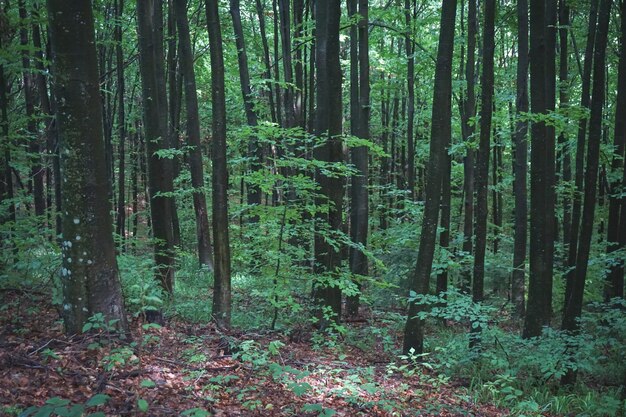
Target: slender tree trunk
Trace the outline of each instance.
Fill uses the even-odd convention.
[[[250,84],[250,80],[247,55],[245,46],[243,29],[241,21],[240,0],[230,0],[230,12],[232,17],[237,51],[240,82],[241,89],[244,102],[244,108],[248,125],[254,129],[258,123],[258,116],[254,108],[254,104]],[[249,138],[248,147],[248,155],[252,160],[250,167],[252,172],[257,172],[261,169],[263,156],[261,147],[258,143],[258,138],[254,135]],[[261,204],[261,191],[257,184],[247,184],[247,203],[252,206]],[[253,222],[258,222],[258,216],[254,215],[249,219]]]
[[[465,100],[463,104],[464,109],[463,114],[462,126],[463,138],[466,143],[471,141],[475,131],[474,124],[471,120],[476,114],[475,91],[475,57],[477,26],[476,0],[468,0],[468,21],[467,44],[467,59],[465,71],[466,91]],[[465,254],[471,255],[473,251],[474,217],[474,151],[472,147],[468,145],[464,159],[464,211],[463,242],[462,249]],[[468,268],[463,270],[462,275],[463,276],[461,285],[463,290],[469,290],[471,279],[471,274]]]
[[[266,33],[264,9],[263,5],[260,0],[256,0],[256,8],[259,21],[260,36],[261,38],[263,50],[263,59],[265,66],[265,72],[264,77],[268,80],[267,84],[269,99],[269,104],[272,122],[277,123],[277,111],[274,96],[274,87],[271,81],[272,73],[271,69],[269,47]]]
[[[626,2],[622,1],[620,14],[621,18],[621,39],[618,75],[617,96],[615,109],[614,148],[614,153],[611,166],[612,174],[619,179],[620,170],[626,173],[624,162],[626,143],[626,121],[624,117],[626,113]],[[608,229],[607,240],[607,254],[612,253],[624,247],[623,242],[626,237],[622,237],[626,232],[626,219],[620,221],[620,209],[625,218],[626,216],[626,197],[619,197],[620,190],[626,182],[620,179],[610,182],[611,192],[609,207]],[[624,297],[624,259],[618,259],[610,264],[605,284],[604,296],[607,303],[612,297]]]
[[[205,192],[204,174],[200,136],[200,130],[195,72],[193,66],[193,54],[191,44],[186,6],[187,0],[174,0],[173,3],[179,39],[180,59],[181,70],[184,81],[187,132],[190,149],[189,154],[189,161],[192,186],[194,190],[193,197],[193,202],[196,225],[196,234],[199,263],[213,272],[213,250],[211,245],[207,206]]]
[[[24,97],[27,121],[28,145],[32,160],[32,165],[30,173],[29,188],[32,188],[32,192],[35,211],[35,215],[41,216],[45,213],[44,170],[41,164],[40,147],[36,122],[35,117],[35,87],[34,76],[31,69],[30,49],[27,22],[28,18],[26,6],[23,0],[18,1],[20,21],[20,40],[22,63],[23,85]]]
[[[477,193],[476,197],[475,220],[475,231],[476,237],[474,255],[472,298],[475,303],[481,303],[484,298],[484,272],[487,237],[488,202],[488,188],[491,126],[492,122],[494,83],[495,20],[496,0],[486,0],[484,13],[483,42],[482,54],[483,68],[481,79],[481,106],[479,147],[477,156],[475,185]],[[472,331],[480,331],[479,328],[472,327]]]
[[[158,193],[171,193],[173,189],[173,178],[172,161],[158,157],[157,152],[166,148],[168,144],[168,118],[163,46],[163,23],[162,2],[153,0],[137,1],[137,11],[140,69],[142,88],[145,141],[147,156],[148,182],[152,230],[155,241],[154,245],[157,276],[164,290],[171,294],[174,287],[174,238],[172,220],[172,197],[159,196]]]
[[[0,201],[9,200],[8,208],[8,212],[6,216],[0,216],[0,224],[7,222],[16,223],[16,207],[13,201],[14,195],[13,176],[11,166],[11,150],[9,145],[11,144],[8,113],[8,85],[4,70],[4,65],[0,64],[0,134],[2,139],[0,141],[3,145],[2,162],[0,180]],[[7,243],[12,241],[12,233],[10,230],[5,236],[3,244]],[[0,50],[3,45],[3,40],[0,35]]]
[[[99,94],[98,70],[92,10],[90,2],[69,2],[62,0],[48,0],[48,14],[50,22],[56,92],[58,99],[57,116],[59,131],[64,149],[62,153],[64,210],[62,247],[63,265],[61,269],[63,293],[63,315],[67,333],[79,333],[89,317],[97,313],[105,314],[106,320],[118,319],[117,326],[124,331],[128,330],[114,245],[112,221],[108,199],[111,186],[107,172],[102,126],[101,107],[92,104],[98,102]]]
[[[205,0],[207,25],[209,35],[211,70],[212,114],[212,156],[213,166],[212,185],[213,189],[212,208],[213,229],[215,245],[215,261],[213,306],[212,315],[217,324],[223,328],[230,328],[231,312],[231,268],[229,234],[228,205],[228,169],[226,155],[227,146],[226,141],[226,110],[223,45],[217,0]]]
[[[525,284],[528,212],[527,201],[527,169],[528,147],[527,141],[528,131],[528,123],[524,118],[522,114],[528,112],[529,101],[528,94],[528,0],[518,0],[517,5],[518,29],[518,52],[517,75],[516,108],[517,118],[514,139],[515,150],[514,165],[514,182],[513,186],[515,202],[515,229],[511,296],[518,317],[523,317],[525,312]]]
[[[118,193],[116,227],[116,232],[120,238],[122,247],[124,246],[125,237],[126,207],[125,195],[126,191],[125,161],[126,157],[125,152],[126,139],[125,112],[125,89],[124,66],[124,59],[122,43],[122,36],[123,26],[121,20],[123,13],[124,0],[115,0],[115,12],[117,18],[115,32],[116,64],[118,95],[118,119],[119,161],[118,184]]]
[[[362,139],[370,140],[369,121],[370,96],[369,75],[368,0],[359,0],[358,5],[359,22],[351,30],[351,120],[352,134]],[[368,181],[369,161],[368,150],[366,146],[360,146],[351,149],[352,162],[358,172],[352,177],[351,198],[352,202],[350,228],[351,241],[364,248],[367,246],[369,215],[369,204]],[[368,272],[368,260],[363,250],[351,246],[350,251],[350,267],[351,273],[357,276],[366,276]],[[353,316],[357,315],[360,301],[358,294],[347,299],[347,314]],[[356,0],[351,0],[353,15],[356,10]],[[356,54],[352,49],[357,49]],[[357,284],[360,290],[361,286]]]
[[[409,198],[414,199],[415,189],[415,168],[414,163],[415,159],[414,148],[414,134],[413,130],[415,111],[415,68],[414,47],[412,42],[413,26],[411,17],[412,13],[411,0],[405,0],[404,10],[405,16],[405,49],[407,60],[407,90],[408,94],[407,99],[408,100],[407,115],[407,183],[409,194]]]
[[[576,171],[575,176],[575,191],[573,195],[572,210],[572,217],[570,235],[570,240],[568,243],[568,269],[565,275],[566,281],[565,299],[569,299],[573,284],[575,273],[574,268],[576,264],[581,213],[581,197],[583,189],[585,145],[587,130],[587,118],[583,117],[579,122],[578,129],[576,153],[575,166]],[[591,0],[588,29],[587,40],[582,78],[581,95],[581,107],[589,110],[590,98],[591,75],[593,60],[593,53],[595,41],[598,5],[599,0]]]
[[[411,294],[426,295],[429,291],[429,281],[434,255],[438,222],[439,206],[441,200],[442,180],[446,168],[446,147],[450,145],[451,135],[451,110],[452,64],[456,8],[456,0],[443,0],[434,87],[430,150],[430,155],[428,163],[425,193],[425,207],[416,266],[410,284]],[[417,354],[423,352],[423,324],[417,315],[422,309],[422,305],[412,301],[409,306],[407,321],[405,325],[403,351],[408,352],[413,348]]]
[[[581,316],[586,276],[592,239],[599,163],[600,143],[602,139],[602,130],[603,108],[605,97],[605,72],[606,50],[612,0],[600,0],[598,16],[598,23],[594,49],[593,81],[587,157],[587,163],[584,182],[584,204],[574,278],[569,296],[565,301],[562,329],[571,332],[577,332],[579,328],[578,320]],[[576,378],[576,372],[570,370],[562,379],[563,384],[572,384]]]
[[[570,9],[567,0],[559,0],[559,26],[560,54],[559,79],[560,107],[565,110],[569,107],[569,91],[570,87],[569,78],[569,69],[568,62],[569,58],[568,45],[568,33],[570,22]],[[572,178],[571,167],[571,154],[565,130],[559,136],[558,142],[561,150],[561,159],[562,167],[561,180],[563,184],[569,184]],[[571,198],[567,195],[562,195],[563,217],[562,225],[563,233],[563,242],[566,246],[571,240]]]

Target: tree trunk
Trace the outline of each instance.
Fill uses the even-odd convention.
[[[524,118],[523,114],[528,112],[529,101],[528,94],[528,0],[518,0],[517,6],[518,28],[518,55],[517,74],[516,109],[517,119],[514,138],[515,151],[514,164],[514,182],[513,186],[515,202],[515,227],[511,297],[518,317],[523,317],[525,312],[525,274],[526,262],[528,210],[527,205],[527,169],[528,147],[527,141],[528,131],[528,123]]]
[[[568,33],[570,22],[570,9],[567,0],[559,0],[559,24],[560,56],[559,77],[560,107],[565,110],[569,107],[569,94],[570,82],[569,84],[568,65],[569,56],[568,47]],[[562,132],[559,136],[559,144],[561,151],[561,161],[562,167],[561,180],[563,184],[568,184],[571,180],[571,154],[566,133]],[[563,242],[566,246],[571,240],[571,198],[567,195],[562,196],[563,216],[562,228],[563,230]]]
[[[468,0],[468,22],[467,45],[467,59],[465,71],[466,95],[463,105],[463,115],[462,126],[463,138],[466,143],[470,142],[473,137],[475,129],[474,124],[471,120],[476,115],[475,90],[475,57],[477,26],[477,21],[476,0]],[[462,249],[465,254],[469,255],[473,254],[474,214],[474,151],[472,147],[468,145],[464,159],[464,211],[463,242]],[[466,290],[470,289],[471,275],[469,268],[462,270],[462,290]]]
[[[576,263],[580,225],[581,209],[581,197],[583,189],[585,145],[587,130],[587,118],[584,117],[579,120],[576,152],[575,167],[576,171],[575,176],[575,191],[573,195],[571,228],[570,233],[570,240],[568,243],[568,258],[567,263],[568,269],[565,275],[566,281],[565,299],[569,299],[574,279],[575,273],[574,268]],[[585,50],[584,65],[581,83],[581,108],[588,109],[590,102],[590,95],[591,75],[593,60],[593,52],[595,43],[597,18],[598,0],[591,0],[586,49]]]
[[[194,190],[193,197],[193,202],[196,225],[196,232],[198,256],[200,265],[206,266],[209,270],[213,272],[213,250],[211,245],[207,206],[205,192],[204,174],[200,136],[200,130],[196,82],[193,64],[193,56],[189,31],[189,26],[186,7],[187,0],[173,0],[179,39],[180,61],[182,75],[184,80],[183,86],[185,91],[186,120],[189,149],[189,161],[192,186]]]
[[[476,238],[475,242],[473,276],[472,298],[475,303],[481,303],[484,298],[484,272],[487,235],[489,167],[491,126],[493,109],[495,32],[495,18],[496,0],[487,0],[485,4],[483,34],[483,45],[482,52],[483,70],[481,78],[481,106],[479,147],[477,156],[475,185],[477,193],[476,197],[475,220],[475,230]],[[472,333],[481,329],[472,327]]]
[[[626,121],[623,117],[626,113],[626,2],[621,1],[621,34],[620,57],[618,75],[617,96],[615,109],[614,152],[611,167],[614,178],[619,178],[620,171],[626,172],[624,162],[626,143]],[[625,220],[620,220],[620,209],[626,218],[626,198],[618,196],[626,181],[615,180],[610,183],[611,191],[609,210],[607,244],[607,253],[609,254],[624,247],[623,242],[626,237],[619,237],[624,234],[626,227]],[[604,296],[607,303],[612,297],[624,297],[624,258],[611,262],[605,283]]]
[[[589,124],[589,135],[587,157],[587,163],[584,182],[584,204],[574,278],[569,296],[565,301],[562,329],[571,332],[577,332],[579,327],[578,320],[581,316],[585,283],[592,237],[595,210],[600,148],[600,143],[602,139],[602,128],[603,108],[605,96],[605,73],[606,50],[612,0],[600,0],[597,31],[594,48],[593,81],[590,119]],[[575,382],[576,375],[575,371],[569,371],[562,379],[562,383],[569,384]]]
[[[161,196],[157,193],[171,193],[173,189],[173,173],[171,160],[159,157],[156,153],[168,147],[168,120],[163,45],[163,25],[162,2],[153,0],[137,1],[137,12],[139,47],[139,62],[142,85],[144,128],[147,157],[148,183],[150,201],[151,223],[154,239],[155,260],[157,267],[157,276],[164,290],[171,294],[174,287],[174,240],[172,220],[172,197]]]
[[[414,135],[413,128],[415,112],[415,68],[414,47],[412,42],[413,28],[411,16],[412,13],[411,0],[405,0],[404,10],[405,16],[405,49],[407,60],[407,90],[408,94],[407,99],[408,103],[407,112],[407,158],[407,183],[409,194],[409,198],[414,199],[415,189],[415,168],[414,163],[415,159],[414,146]]]
[[[63,314],[67,333],[79,333],[89,317],[96,313],[103,313],[107,320],[118,319],[117,326],[124,331],[128,330],[114,246],[112,221],[108,199],[111,186],[107,172],[102,126],[101,108],[93,103],[98,103],[100,92],[92,10],[90,2],[69,2],[62,0],[48,0],[56,94],[58,98],[57,119],[63,146],[62,158],[64,211],[62,248],[63,264],[61,271],[63,287]]]
[[[223,49],[222,36],[220,24],[217,0],[205,0],[207,25],[209,36],[211,71],[212,123],[212,158],[213,166],[212,185],[213,189],[212,208],[212,216],[215,247],[215,261],[213,306],[212,313],[214,319],[219,326],[226,329],[230,328],[231,312],[231,268],[229,234],[228,205],[228,169],[226,155],[226,110]]]
[[[342,142],[340,137],[342,130],[342,81],[340,61],[340,48],[339,35],[341,11],[339,0],[317,0],[315,14],[317,24],[316,29],[317,101],[315,135],[325,142],[314,151],[315,159],[326,162],[339,162],[343,160]],[[336,285],[328,285],[328,279],[332,280],[341,262],[341,253],[329,243],[323,234],[342,229],[342,203],[344,191],[343,178],[330,176],[318,169],[316,173],[317,181],[320,185],[320,196],[315,203],[319,206],[328,204],[327,209],[318,208],[316,223],[318,229],[315,235],[314,250],[316,266],[315,273],[327,276],[315,284],[314,295],[320,307],[321,328],[328,326],[329,320],[339,321],[341,317],[341,289]],[[331,311],[323,311],[326,307]]]
[[[430,150],[430,155],[428,163],[425,193],[425,205],[416,266],[410,284],[411,293],[426,295],[429,291],[429,281],[432,268],[436,239],[443,173],[446,168],[446,148],[449,144],[451,139],[451,109],[452,65],[456,8],[456,0],[443,0],[434,87]],[[424,307],[416,302],[411,302],[409,306],[407,321],[405,325],[403,351],[408,352],[413,348],[417,354],[423,352],[423,322],[417,315]]]
[[[117,18],[115,32],[116,64],[118,96],[118,120],[119,160],[118,189],[116,231],[121,240],[121,246],[124,247],[125,238],[126,208],[125,191],[126,193],[125,158],[126,127],[125,124],[125,90],[124,67],[124,60],[122,42],[122,24],[121,20],[123,12],[124,0],[115,0],[115,10]]]
[[[254,104],[250,84],[250,80],[247,55],[242,24],[241,21],[240,0],[230,0],[230,12],[232,17],[237,51],[240,82],[241,89],[244,102],[244,108],[248,125],[254,129],[258,123],[258,116],[254,108]],[[250,167],[252,172],[257,172],[261,170],[263,156],[261,147],[256,136],[252,135],[249,139],[248,146],[248,155],[251,160]],[[261,191],[258,185],[247,184],[247,204],[251,206],[257,206],[261,204]],[[258,215],[254,215],[249,218],[254,223],[258,222]]]
[[[358,21],[351,29],[351,134],[360,138],[370,140],[369,124],[370,89],[369,81],[368,0],[359,0],[358,5]],[[368,260],[364,252],[360,247],[365,248],[367,244],[369,216],[368,167],[369,158],[367,146],[360,146],[351,149],[352,162],[358,172],[352,177],[351,194],[352,205],[351,209],[350,230],[351,241],[360,246],[350,248],[350,272],[356,276],[357,286],[360,292],[359,276],[366,276],[368,272]],[[360,302],[359,293],[347,299],[347,314],[351,316],[357,316]],[[350,16],[356,15],[357,0],[349,0]]]

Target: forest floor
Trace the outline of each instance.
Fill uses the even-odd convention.
[[[389,358],[348,346],[337,349],[314,349],[306,330],[289,336],[276,332],[222,334],[212,325],[199,325],[176,321],[167,321],[163,327],[146,325],[138,318],[131,322],[132,344],[107,337],[102,330],[68,338],[64,333],[57,310],[51,305],[49,294],[35,294],[3,289],[0,293],[0,415],[16,415],[30,406],[43,407],[48,401],[48,410],[73,410],[110,416],[172,416],[177,415],[208,416],[506,416],[507,411],[489,405],[472,403],[462,381],[450,381],[427,370],[416,372],[402,372],[402,363],[390,364]]]

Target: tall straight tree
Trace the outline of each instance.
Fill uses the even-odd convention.
[[[118,181],[118,194],[116,224],[116,233],[119,235],[123,245],[125,238],[126,208],[125,200],[126,196],[125,179],[125,161],[126,157],[125,152],[126,137],[125,114],[125,88],[124,65],[124,59],[122,41],[123,24],[122,20],[124,0],[115,0],[115,14],[116,18],[115,35],[116,71],[117,75],[118,121],[119,158]]]
[[[567,243],[568,255],[567,263],[569,268],[566,274],[566,286],[565,299],[569,298],[569,293],[575,274],[575,266],[576,262],[582,205],[581,196],[583,191],[585,146],[587,131],[587,126],[588,118],[584,117],[579,120],[578,128],[576,149],[575,168],[575,193],[573,194],[570,239]],[[590,101],[591,77],[593,58],[593,54],[596,32],[597,16],[598,4],[599,0],[591,0],[587,34],[587,42],[584,57],[584,64],[581,83],[581,95],[580,104],[583,109],[589,109]]]
[[[484,268],[487,234],[489,165],[490,149],[491,125],[493,108],[494,74],[495,30],[495,12],[496,4],[495,0],[486,0],[484,15],[482,56],[483,60],[483,70],[481,78],[481,102],[479,147],[476,166],[476,179],[475,183],[476,191],[475,227],[476,239],[475,243],[472,294],[473,301],[478,303],[484,299]]]
[[[358,22],[353,23],[350,34],[351,38],[351,71],[350,75],[351,107],[351,134],[362,139],[369,139],[370,135],[369,126],[369,101],[370,97],[369,74],[368,0],[358,0]],[[351,206],[350,233],[353,242],[365,248],[367,243],[369,215],[368,174],[368,151],[366,146],[360,146],[351,149],[352,162],[357,170],[356,174],[352,177],[351,194],[352,208]],[[350,273],[360,276],[366,276],[368,272],[368,261],[361,247],[350,247]],[[347,308],[347,314],[353,316],[358,313],[359,303],[359,296],[348,297]],[[351,17],[357,13],[357,0],[348,0]]]
[[[200,139],[200,130],[195,72],[193,65],[194,60],[192,51],[187,13],[187,0],[174,0],[173,3],[179,39],[180,60],[185,98],[188,143],[190,147],[189,156],[189,161],[192,187],[194,188],[193,199],[194,212],[196,221],[196,234],[199,263],[206,266],[209,270],[213,270],[213,252],[210,239],[207,204],[204,189],[204,175],[201,144]]]
[[[250,127],[255,128],[258,124],[258,116],[254,104],[251,87],[247,54],[241,17],[240,0],[230,0],[230,11],[232,18],[237,50],[240,83],[247,123]],[[251,160],[250,168],[254,172],[260,171],[263,156],[262,149],[258,142],[258,138],[254,135],[249,138],[248,147],[248,155]],[[261,191],[258,185],[248,184],[247,191],[247,203],[250,205],[261,205]],[[252,216],[251,220],[255,222],[258,221],[258,216]]]
[[[89,1],[48,0],[48,5],[57,103],[57,122],[62,145],[63,203],[63,236],[62,243],[63,265],[61,271],[63,294],[63,315],[67,333],[79,333],[90,316],[100,312],[109,320],[118,320],[118,325],[124,332],[128,329],[123,300],[113,238],[112,218],[108,199],[111,187],[107,173],[101,111],[101,107],[93,104],[98,102],[100,93],[92,9]]]
[[[407,60],[407,110],[406,121],[407,125],[406,129],[407,141],[407,185],[410,198],[413,199],[415,191],[415,171],[414,162],[415,158],[414,151],[414,132],[415,102],[415,63],[413,39],[412,40],[413,30],[411,0],[405,0],[404,10],[405,16],[405,49]]]
[[[559,66],[559,104],[560,108],[566,111],[569,106],[570,99],[569,62],[568,36],[570,21],[570,8],[568,0],[559,0],[559,47],[560,51]],[[564,184],[568,184],[571,180],[571,154],[567,134],[564,129],[560,134],[558,140],[560,151],[560,161],[562,168],[560,175],[560,179]],[[563,239],[564,245],[570,241],[571,223],[571,199],[564,194],[561,198],[562,202],[563,217],[562,221]]]
[[[339,0],[318,0],[315,7],[316,29],[316,72],[317,76],[316,93],[317,106],[315,116],[315,135],[324,141],[314,151],[314,159],[334,163],[343,161],[342,142],[340,136],[342,132],[342,81],[340,61],[340,47],[339,36],[341,9]],[[314,241],[315,269],[317,274],[329,276],[334,275],[341,262],[341,252],[328,242],[326,233],[342,229],[342,204],[344,188],[342,179],[318,169],[315,177],[320,186],[320,196],[317,200],[318,209],[316,221],[317,228]],[[323,308],[328,307],[332,312],[334,320],[341,320],[341,289],[336,285],[331,285],[327,279],[320,279],[315,285],[314,295],[318,304]],[[322,320],[322,327],[327,326],[327,320]]]
[[[230,328],[231,310],[231,268],[229,234],[228,205],[228,169],[226,155],[226,109],[223,46],[218,6],[218,0],[205,0],[207,25],[209,37],[211,69],[212,119],[212,160],[213,164],[212,185],[212,218],[215,247],[213,300],[212,315],[217,324],[223,328]]]
[[[547,274],[551,268],[547,265],[546,246],[547,239],[546,232],[548,226],[546,222],[546,189],[549,165],[547,160],[549,153],[545,119],[539,119],[532,122],[531,131],[532,144],[531,149],[531,176],[530,227],[530,274],[527,309],[523,332],[524,337],[540,336],[542,327],[549,324],[551,316],[552,277]],[[530,65],[531,109],[532,113],[545,116],[547,108],[546,75],[546,5],[544,0],[530,0],[530,47],[529,51]]]
[[[429,283],[436,243],[439,209],[441,195],[443,174],[446,167],[446,148],[450,145],[451,135],[451,103],[452,81],[452,65],[456,9],[457,0],[443,0],[440,25],[440,30],[435,77],[431,131],[430,152],[426,175],[425,205],[416,266],[410,282],[410,292],[419,295],[426,295],[429,291]],[[413,348],[418,353],[423,352],[423,324],[421,319],[417,316],[420,311],[420,304],[412,301],[409,305],[407,320],[404,331],[403,351],[407,352]]]
[[[605,98],[606,56],[606,50],[612,0],[600,0],[598,15],[598,23],[594,48],[593,79],[587,155],[584,185],[584,202],[576,263],[575,267],[574,280],[567,282],[569,289],[566,293],[565,305],[563,315],[562,329],[574,332],[578,330],[578,319],[581,315],[586,276],[592,239],[595,209],[600,149],[602,138],[603,107]],[[564,378],[564,382],[572,382],[576,375],[570,372]]]
[[[527,201],[527,169],[528,147],[527,141],[528,129],[528,123],[523,116],[528,110],[528,0],[518,0],[517,5],[518,31],[518,50],[516,102],[516,109],[517,119],[514,136],[514,168],[515,220],[515,230],[513,256],[513,268],[511,284],[511,294],[516,313],[519,317],[523,317],[525,310],[525,279],[527,240],[527,216],[528,212]]]
[[[470,142],[473,138],[475,130],[472,119],[476,113],[475,84],[475,58],[477,27],[477,11],[476,0],[468,0],[467,56],[467,60],[465,66],[465,73],[466,91],[463,103],[462,130],[463,138],[466,143]],[[474,214],[474,169],[475,153],[472,146],[467,146],[464,161],[464,209],[463,232],[463,242],[462,249],[465,254],[473,254]],[[469,284],[471,277],[469,270],[465,270],[462,285],[463,289],[469,289]]]
[[[154,0],[137,1],[137,13],[139,48],[139,63],[142,87],[143,122],[147,155],[148,180],[151,220],[154,242],[155,259],[157,267],[157,276],[164,290],[172,294],[174,283],[174,255],[173,208],[172,197],[158,194],[173,192],[173,169],[171,160],[161,158],[157,153],[166,148],[168,143],[168,105],[167,107],[163,43],[163,17],[162,2]]]
[[[611,194],[609,206],[608,232],[607,239],[607,253],[611,253],[624,247],[623,242],[626,237],[620,235],[626,234],[626,224],[622,223],[626,220],[620,220],[620,210],[626,217],[626,196],[619,197],[620,188],[626,184],[620,177],[620,170],[626,172],[624,163],[626,144],[626,121],[624,115],[626,115],[626,2],[622,0],[620,13],[621,19],[621,33],[620,56],[618,74],[617,97],[615,109],[614,152],[611,168],[617,179],[611,182]],[[624,297],[624,260],[619,258],[616,262],[612,262],[609,268],[609,273],[606,278],[604,295],[607,302],[614,297]]]

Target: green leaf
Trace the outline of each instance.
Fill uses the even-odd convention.
[[[93,407],[97,406],[102,405],[108,401],[110,397],[108,395],[104,394],[97,394],[92,397],[86,402],[86,406]]]
[[[140,384],[141,387],[150,388],[157,386],[155,385],[157,384],[153,381],[148,379],[144,379]]]
[[[84,333],[92,329],[93,325],[91,322],[85,323],[82,329],[83,334]]]
[[[137,401],[137,405],[139,410],[142,412],[147,412],[149,406],[148,403],[145,399],[139,398]]]

